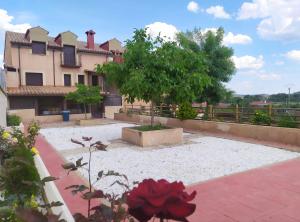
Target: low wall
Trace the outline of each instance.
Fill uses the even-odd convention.
[[[35,116],[35,109],[18,109],[16,110],[9,110],[8,113],[10,114],[14,114],[21,117],[22,121],[22,122],[26,123],[31,121],[34,120],[38,121],[42,123],[46,123],[57,122],[62,121],[62,115],[49,115],[39,116]],[[85,114],[71,114],[70,116],[70,120],[78,120],[83,119],[85,118]],[[87,114],[88,118],[91,118],[91,113],[89,113]]]
[[[174,128],[157,130],[145,131],[140,131],[136,129],[129,127],[125,127],[123,128],[122,129],[122,139],[130,143],[140,146],[145,147],[163,145],[169,145],[178,144],[182,143],[183,139],[183,129],[181,128]]]
[[[196,120],[186,120],[182,121],[178,119],[173,118],[159,117],[154,118],[155,123],[173,127],[181,127],[185,129],[195,130],[200,131],[205,131],[213,133],[223,133],[234,136],[247,138],[265,141],[291,145],[294,146],[300,146],[300,129],[286,128],[267,126],[262,126],[246,124],[231,123],[210,121]],[[115,113],[115,119],[118,120],[146,124],[150,124],[150,116],[138,115],[128,115],[124,113]]]
[[[122,106],[105,106],[105,117],[107,118],[114,119],[114,115],[115,113],[119,113],[120,108],[122,108]]]
[[[54,182],[52,181],[50,182],[45,183],[44,189],[46,198],[49,203],[59,201],[64,204],[63,205],[58,207],[52,207],[51,210],[54,214],[59,215],[60,215],[60,219],[63,219],[69,222],[74,222],[74,219],[72,215],[64,201],[57,188]],[[39,174],[41,178],[42,178],[50,176],[50,175],[44,163],[39,155],[35,155],[34,157],[34,161]]]

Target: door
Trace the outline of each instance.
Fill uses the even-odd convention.
[[[105,108],[104,103],[103,105],[103,101],[102,103],[98,104],[91,105],[91,114],[93,118],[104,118]]]
[[[64,65],[73,66],[77,65],[76,64],[75,57],[75,47],[73,46],[65,45],[63,46],[64,60]]]

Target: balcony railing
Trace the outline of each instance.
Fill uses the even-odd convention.
[[[74,59],[72,58],[65,58],[64,53],[61,53],[60,55],[61,61],[61,65],[62,67],[73,68],[80,68],[81,66],[81,56],[76,54]]]

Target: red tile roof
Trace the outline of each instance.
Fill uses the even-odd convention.
[[[74,92],[76,89],[76,87],[55,86],[54,86],[23,86],[19,87],[8,87],[7,90],[7,94],[10,96],[63,96],[69,93],[70,92]]]

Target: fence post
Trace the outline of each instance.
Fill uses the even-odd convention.
[[[160,103],[160,116],[163,116],[162,109],[162,103]]]
[[[210,105],[208,107],[208,116],[211,121],[213,118],[213,107],[214,106]]]
[[[239,122],[239,106],[240,105],[236,104],[235,112],[236,122]]]
[[[269,104],[268,109],[268,113],[271,118],[272,115],[272,104]]]

